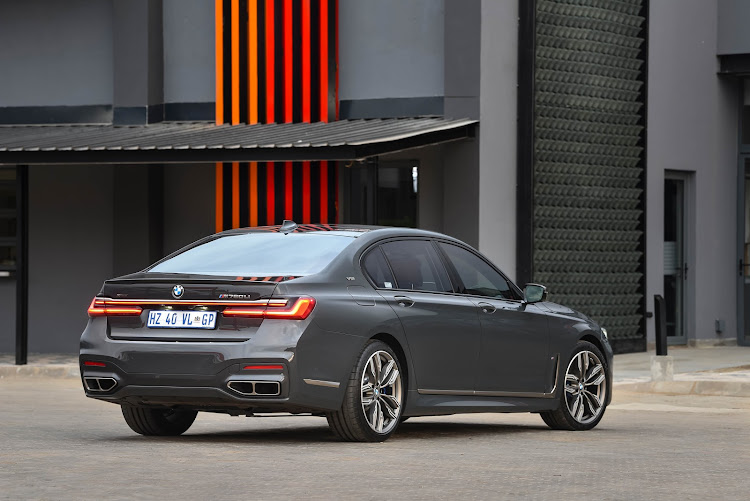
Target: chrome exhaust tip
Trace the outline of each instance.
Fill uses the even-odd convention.
[[[280,383],[273,381],[231,381],[227,383],[228,388],[244,396],[279,396],[281,392]]]
[[[117,382],[114,378],[108,377],[84,377],[84,383],[88,391],[95,392],[105,392],[109,391],[113,389],[117,386]]]

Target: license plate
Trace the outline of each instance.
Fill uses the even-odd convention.
[[[148,313],[147,327],[152,328],[184,328],[207,329],[214,329],[217,316],[217,312],[213,311],[198,312],[192,311],[169,311],[153,310]]]

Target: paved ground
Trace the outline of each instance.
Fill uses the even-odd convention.
[[[549,431],[536,415],[480,415],[414,419],[407,421],[392,439],[382,444],[356,444],[336,442],[322,418],[304,417],[234,418],[203,413],[183,438],[145,438],[129,431],[115,405],[86,399],[76,379],[37,378],[0,379],[0,499],[333,499],[675,499],[747,499],[750,486],[750,399],[737,397],[677,396],[616,392],[615,401],[596,430],[582,433]]]

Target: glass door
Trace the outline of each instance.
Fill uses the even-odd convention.
[[[686,256],[685,235],[686,206],[685,201],[685,179],[676,175],[667,177],[664,184],[664,296],[666,304],[666,319],[668,340],[669,344],[687,344],[685,325],[685,296],[688,268]]]

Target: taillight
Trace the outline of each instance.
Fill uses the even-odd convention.
[[[87,313],[90,317],[111,316],[119,316],[140,315],[143,309],[139,306],[125,306],[110,302],[105,299],[95,297],[92,301]]]
[[[311,297],[300,297],[290,304],[290,301],[273,299],[268,301],[268,305],[228,307],[224,309],[223,314],[226,317],[271,318],[278,319],[303,320],[307,318],[313,310],[315,306],[315,299]]]

